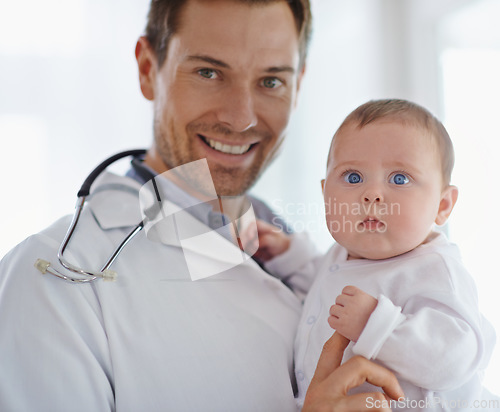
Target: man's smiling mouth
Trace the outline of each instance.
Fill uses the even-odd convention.
[[[227,154],[241,155],[246,153],[256,144],[234,145],[224,144],[220,142],[206,137],[202,135],[198,135],[203,141],[213,149],[220,152]]]

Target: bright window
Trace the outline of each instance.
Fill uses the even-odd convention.
[[[500,136],[500,123],[498,119],[500,108],[499,98],[500,94],[500,37],[495,16],[500,16],[500,3],[487,0],[475,2],[467,8],[458,10],[443,22],[441,37],[443,44],[441,58],[443,85],[443,100],[446,126],[454,142],[456,155],[456,163],[453,180],[460,190],[459,200],[450,220],[450,236],[460,247],[465,264],[473,275],[477,283],[480,306],[489,321],[493,323],[498,334],[500,330],[500,320],[498,316],[498,289],[500,285],[500,269],[498,264],[500,221],[498,214],[500,202],[500,184],[496,176],[499,170]],[[485,386],[498,394],[500,387],[500,351],[498,343],[485,378]]]

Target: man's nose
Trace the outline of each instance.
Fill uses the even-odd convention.
[[[245,86],[236,86],[228,88],[221,98],[220,106],[217,115],[219,122],[230,128],[233,132],[243,132],[257,125],[258,121],[255,108],[255,98],[250,88]]]

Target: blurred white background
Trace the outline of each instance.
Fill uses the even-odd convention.
[[[325,251],[332,243],[324,225],[320,181],[323,177],[330,138],[345,116],[361,103],[374,98],[397,97],[409,99],[425,106],[443,120],[455,144],[456,165],[453,181],[460,189],[459,201],[449,224],[450,237],[461,247],[464,260],[477,282],[482,310],[500,334],[499,304],[500,270],[494,257],[499,247],[500,220],[496,214],[500,199],[498,155],[500,148],[500,78],[500,32],[497,27],[500,8],[499,0],[313,0],[314,34],[299,103],[283,153],[253,190],[283,214],[296,230],[309,230],[320,248]],[[143,32],[148,6],[148,0],[27,0],[0,3],[0,147],[3,159],[0,163],[1,194],[0,209],[0,257],[32,232],[37,232],[62,215],[72,213],[79,186],[91,169],[107,156],[124,149],[149,146],[152,136],[151,106],[140,94],[134,56],[135,40]],[[500,394],[500,348],[497,348],[485,379],[486,386]],[[124,171],[128,165],[123,164],[115,170]]]

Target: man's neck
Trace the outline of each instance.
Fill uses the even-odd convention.
[[[194,185],[190,184],[184,179],[175,173],[169,173],[163,176],[168,179],[188,194],[212,206],[212,210],[224,214],[232,221],[240,218],[245,209],[246,199],[245,195],[239,196],[220,196],[218,194],[216,200],[214,197],[213,187],[207,184],[211,188],[205,192],[211,193],[209,194],[205,193],[201,190],[195,189]],[[161,174],[168,171],[168,168],[161,159],[155,148],[150,148],[144,158],[144,164],[153,169],[156,173]]]

